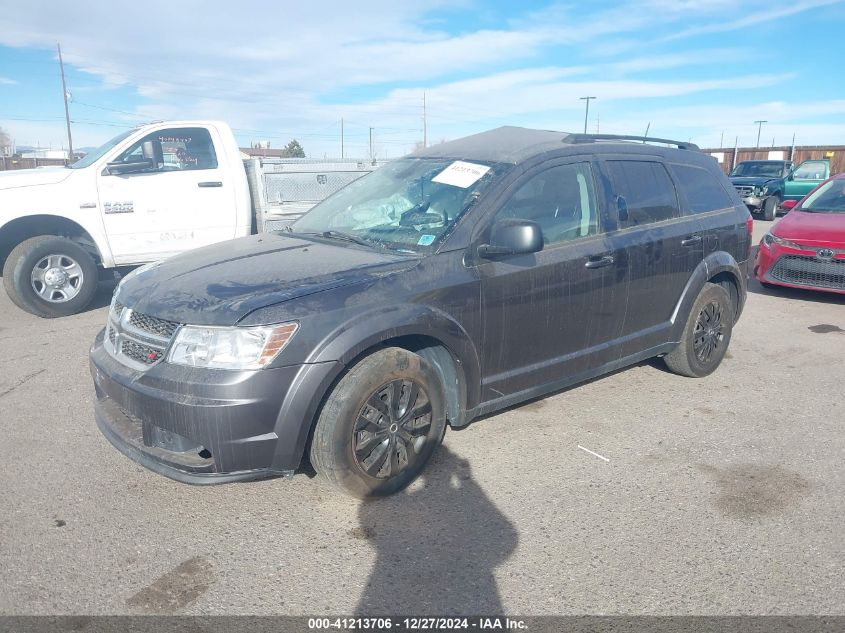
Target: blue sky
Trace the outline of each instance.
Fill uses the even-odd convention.
[[[594,96],[587,128],[592,132],[642,134],[687,140],[706,146],[755,144],[758,119],[764,119],[760,144],[811,144],[845,144],[845,86],[842,64],[845,1],[655,0],[620,2],[497,2],[466,0],[343,2],[172,2],[118,3],[99,0],[65,4],[32,0],[0,5],[0,125],[19,145],[67,145],[55,44],[62,43],[75,147],[97,145],[125,128],[154,119],[214,118],[229,122],[242,144],[267,139],[276,148],[297,137],[311,157],[340,155],[340,120],[344,119],[346,155],[367,155],[370,126],[378,157],[394,157],[411,151],[422,138],[422,101],[425,93],[429,143],[450,139],[505,124],[573,131],[584,130],[584,95]]]

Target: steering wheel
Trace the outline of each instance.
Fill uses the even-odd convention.
[[[448,223],[448,216],[446,212],[442,210],[430,210],[430,202],[426,201],[402,213],[399,220],[399,225],[404,227],[421,225],[426,225],[442,223],[444,224]]]

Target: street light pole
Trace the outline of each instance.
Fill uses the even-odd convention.
[[[597,98],[594,96],[585,96],[579,98],[586,101],[586,107],[584,125],[584,133],[587,134],[587,129],[589,109],[589,101]]]
[[[767,123],[769,121],[765,120],[758,120],[753,123],[758,124],[758,132],[756,148],[759,148],[760,140],[761,128],[763,123]]]

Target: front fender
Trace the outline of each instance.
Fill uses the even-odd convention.
[[[411,304],[375,310],[356,316],[354,321],[340,325],[327,335],[320,344],[316,346],[306,362],[310,363],[339,362],[347,366],[365,351],[392,338],[407,336],[426,336],[440,341],[450,352],[462,370],[467,387],[467,409],[477,405],[480,395],[480,363],[478,353],[471,337],[455,318],[444,312],[430,306]]]

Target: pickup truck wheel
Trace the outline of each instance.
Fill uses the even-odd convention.
[[[664,362],[671,371],[677,374],[690,377],[704,377],[713,372],[719,365],[724,357],[731,338],[735,312],[728,292],[721,286],[707,282],[697,298],[686,322],[679,345],[671,352],[664,357]]]
[[[763,206],[763,216],[766,221],[771,221],[775,219],[776,215],[777,208],[779,203],[779,199],[774,196],[765,199]]]
[[[352,367],[333,389],[323,407],[315,428],[310,451],[311,463],[319,474],[340,490],[359,498],[386,496],[402,489],[417,477],[441,441],[446,427],[445,393],[439,376],[425,359],[402,348],[387,348],[369,355]]]
[[[42,235],[25,240],[13,249],[6,260],[3,271],[3,278],[6,291],[13,302],[24,310],[40,317],[53,318],[77,313],[89,304],[97,290],[98,280],[97,267],[91,255],[80,246],[69,239],[50,235]]]

